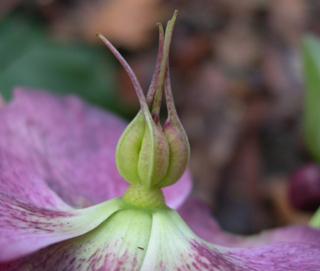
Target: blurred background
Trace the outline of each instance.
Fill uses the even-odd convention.
[[[302,123],[304,88],[300,46],[302,37],[307,33],[320,34],[320,0],[187,0],[93,0],[0,0],[0,91],[5,100],[10,100],[13,87],[17,85],[48,90],[64,94],[76,94],[91,103],[115,112],[128,119],[132,118],[139,109],[138,101],[130,80],[121,66],[95,34],[99,32],[108,38],[120,51],[135,71],[143,88],[147,90],[155,65],[158,41],[157,22],[166,23],[176,8],[179,12],[174,32],[170,55],[171,80],[178,113],[189,137],[192,152],[190,166],[194,182],[193,194],[207,202],[223,228],[231,232],[249,234],[267,228],[294,223],[306,223],[315,207],[309,208],[307,212],[297,210],[289,200],[288,183],[292,171],[312,160],[307,151],[303,140]]]

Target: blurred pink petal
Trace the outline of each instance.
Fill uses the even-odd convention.
[[[253,247],[266,245],[274,243],[289,242],[296,242],[320,245],[320,230],[305,226],[289,226],[275,229],[267,230],[255,235],[247,236],[242,236],[229,233],[223,231],[213,217],[209,207],[205,202],[195,198],[188,198],[182,206],[178,210],[179,213],[184,220],[195,234],[206,241],[214,244],[229,247]]]
[[[63,210],[73,209],[63,201],[47,184],[32,163],[28,161],[24,161],[5,151],[0,146],[0,193],[4,195],[13,197],[20,200],[33,204],[39,207]]]
[[[192,185],[191,176],[189,170],[187,169],[179,181],[172,185],[164,188],[162,189],[165,196],[166,202],[167,205],[171,208],[176,209],[183,204],[183,203],[189,195],[191,190],[192,190]]]
[[[195,252],[193,257],[196,259],[199,270],[214,270],[212,267],[227,271],[231,270],[252,271],[314,271],[319,270],[320,264],[320,245],[297,243],[277,243],[259,247],[238,249],[234,248],[224,248],[220,251],[214,248],[208,249],[205,245],[195,242],[193,245]]]

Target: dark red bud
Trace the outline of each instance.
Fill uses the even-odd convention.
[[[320,205],[320,166],[315,163],[309,163],[292,172],[292,173],[289,177],[289,199],[292,205],[296,208],[303,211],[315,211]]]

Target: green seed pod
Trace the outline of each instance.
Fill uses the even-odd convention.
[[[153,187],[161,181],[167,172],[169,161],[169,148],[167,140],[160,128],[152,120],[151,127],[146,127],[144,137],[142,141],[141,149],[139,155],[138,168],[138,172],[141,182],[145,187],[149,188]]]
[[[185,171],[189,162],[190,154],[190,148],[188,138],[182,125],[177,114],[174,103],[172,93],[170,81],[169,68],[168,61],[166,68],[165,87],[165,92],[168,114],[168,118],[163,127],[163,132],[166,137],[169,147],[169,163],[168,170],[166,175],[157,186],[157,187],[161,188],[172,185],[178,181],[181,177]]]
[[[119,172],[122,177],[131,184],[143,186],[147,188],[151,188],[161,181],[167,172],[169,160],[169,148],[167,140],[163,133],[151,118],[151,115],[147,117],[149,121],[145,121],[145,117],[141,111],[138,114],[125,130],[118,143],[116,151],[116,164]]]
[[[118,142],[116,150],[116,165],[118,170],[120,174],[125,180],[131,184],[136,185],[140,185],[141,181],[138,172],[138,168],[137,166],[143,138],[145,133],[145,118],[140,110],[137,115],[128,126],[123,133]]]
[[[190,150],[188,142],[185,141],[186,136],[184,130],[182,133],[172,122],[168,121],[164,125],[163,131],[168,143],[169,147],[169,164],[166,176],[158,183],[157,187],[161,188],[172,185],[178,181],[181,177],[185,171],[189,162]]]

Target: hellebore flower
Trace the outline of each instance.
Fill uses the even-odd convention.
[[[307,228],[287,228],[247,239],[226,234],[219,229],[202,204],[190,199],[180,206],[190,191],[190,178],[187,172],[183,175],[189,160],[189,143],[175,111],[169,78],[168,53],[176,13],[168,24],[165,36],[160,24],[160,38],[157,64],[149,91],[145,98],[136,77],[127,63],[105,38],[99,35],[124,66],[134,83],[142,109],[126,129],[123,121],[111,114],[89,106],[74,97],[61,98],[35,91],[16,89],[14,102],[0,107],[0,270],[182,270],[320,270],[320,234],[318,230]],[[168,119],[162,127],[159,121],[159,112],[163,86],[168,110]],[[166,203],[180,212],[187,222],[204,240],[194,233],[175,210],[167,207]],[[116,165],[123,179],[115,170]],[[124,179],[130,184],[129,188]]]

